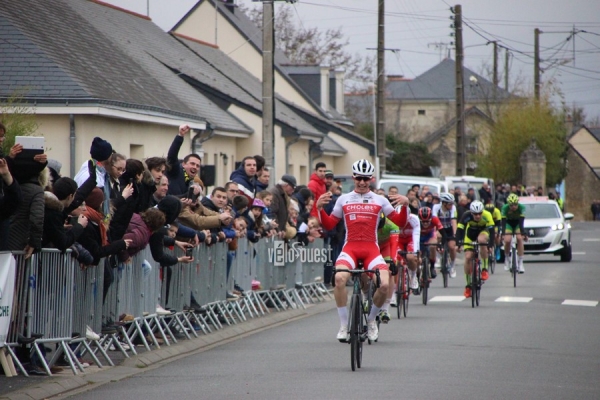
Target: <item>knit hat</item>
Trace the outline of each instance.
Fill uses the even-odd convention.
[[[326,170],[325,173],[325,177],[329,177],[329,176],[333,177],[334,175],[333,171],[331,170]]]
[[[47,167],[53,170],[57,173],[58,176],[60,176],[61,168],[62,168],[62,164],[58,161],[54,159],[50,159],[46,160],[48,161]]]
[[[294,188],[297,186],[297,182],[295,177],[291,175],[287,174],[284,174],[281,179],[284,182],[290,185]]]
[[[90,150],[90,154],[92,158],[98,161],[106,161],[111,155],[113,151],[111,144],[107,141],[102,139],[99,137],[94,137]]]
[[[157,208],[165,214],[166,220],[166,224],[172,224],[179,215],[181,210],[181,203],[180,199],[172,195],[168,195],[158,203]]]
[[[257,198],[253,201],[251,208],[252,207],[256,207],[265,208],[265,205],[263,201]]]
[[[104,195],[103,190],[97,187],[93,189],[85,200],[86,206],[91,208],[95,210],[100,210],[103,202],[104,200]]]

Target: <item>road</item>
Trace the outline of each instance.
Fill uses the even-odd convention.
[[[442,288],[440,277],[436,279],[430,293],[430,305],[424,306],[412,298],[407,319],[393,319],[381,329],[379,343],[364,346],[363,368],[353,373],[350,368],[350,347],[334,340],[339,324],[333,302],[329,311],[283,325],[219,346],[125,380],[106,385],[71,398],[80,399],[124,398],[129,400],[162,398],[185,399],[351,399],[361,398],[434,399],[600,399],[600,261],[600,223],[579,223],[573,230],[573,262],[561,263],[557,257],[526,256],[526,273],[519,276],[518,287],[513,289],[511,276],[500,266],[483,287],[480,307],[473,309],[470,300],[442,302],[440,296],[461,296],[465,278],[451,280],[449,289]],[[569,299],[574,305],[562,304]]]

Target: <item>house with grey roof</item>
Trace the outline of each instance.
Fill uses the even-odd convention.
[[[567,155],[568,169],[567,175],[565,179],[565,194],[563,197],[565,201],[565,207],[570,212],[575,213],[575,220],[592,220],[592,216],[590,206],[594,200],[600,200],[600,127],[592,127],[580,126],[573,129],[567,139],[568,147]]]
[[[285,168],[278,168],[278,171],[285,171],[299,177],[301,182],[306,182],[315,161],[323,161],[331,168],[337,171],[347,171],[351,163],[358,158],[372,158],[374,153],[374,143],[348,129],[351,125],[343,115],[343,103],[335,98],[343,98],[343,77],[339,71],[328,71],[322,74],[320,67],[290,65],[289,61],[276,50],[275,55],[274,77],[277,102],[276,109],[302,116],[314,128],[323,134],[321,138],[304,134],[302,129],[294,134],[289,130],[279,130],[276,126],[276,137],[285,137],[284,141],[276,141],[276,154],[286,159]],[[201,51],[200,46],[217,48],[245,70],[245,74],[235,73],[230,75],[231,79],[239,81],[239,86],[253,92],[260,99],[262,95],[262,31],[256,27],[248,17],[236,7],[234,0],[219,1],[211,0],[200,0],[190,10],[174,27],[171,31],[176,37],[196,43],[195,50]],[[309,83],[298,76],[299,70],[304,75],[313,75]],[[306,152],[310,161],[306,165],[302,160]]]
[[[262,153],[262,108],[260,81],[214,45],[174,33],[166,33],[146,17],[99,1],[60,0],[52,2],[6,0],[0,4],[0,96],[5,99],[19,92],[24,101],[33,106],[40,128],[38,134],[45,136],[51,158],[59,159],[65,167],[63,174],[67,175],[89,157],[89,145],[94,136],[100,136],[112,143],[115,150],[133,158],[165,155],[179,125],[186,122],[197,132],[193,138],[186,138],[181,156],[192,152],[201,153],[204,165],[214,165],[217,185],[226,182],[237,161],[248,155]],[[372,151],[372,144],[333,123],[323,114],[307,112],[318,124],[301,115],[305,110],[297,104],[278,97],[275,118],[277,166],[280,171],[296,173],[300,182],[307,182],[312,157],[329,157],[329,165],[334,165],[333,159],[369,155]],[[332,130],[340,135],[340,141],[328,136]]]

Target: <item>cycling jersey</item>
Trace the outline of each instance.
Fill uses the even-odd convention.
[[[489,232],[492,241],[493,237],[495,224],[492,216],[488,211],[484,210],[479,221],[475,221],[473,214],[470,210],[464,213],[459,222],[457,228],[457,241],[462,242],[464,238],[471,240],[475,240],[480,233],[485,231]],[[469,240],[465,240],[466,244]]]
[[[398,226],[404,226],[408,218],[408,207],[401,207],[397,213],[387,199],[372,192],[361,194],[353,191],[342,195],[337,199],[330,217],[323,209],[319,212],[319,217],[323,226],[326,230],[332,230],[343,217],[345,227],[345,243],[341,253],[336,261],[336,265],[343,265],[349,268],[355,268],[357,260],[362,259],[366,269],[377,267],[381,269],[387,269],[387,265],[381,256],[377,242],[377,230],[381,212],[394,223]]]
[[[513,232],[517,233],[524,232],[525,206],[521,204],[518,204],[518,208],[512,211],[509,204],[504,204],[501,211],[502,219],[502,231],[508,234]]]
[[[384,227],[379,228],[377,233],[378,237],[378,242],[380,245],[383,243],[388,241],[392,233],[393,232],[397,232],[399,231],[399,227],[390,220],[388,218],[384,218],[385,222],[383,226]]]
[[[451,223],[452,219],[457,219],[457,210],[455,205],[453,204],[451,209],[449,211],[442,207],[442,203],[433,205],[432,214],[434,217],[438,217],[444,228],[452,227]]]
[[[398,240],[399,244],[398,249],[409,252],[415,252],[420,250],[420,234],[421,230],[420,223],[419,219],[417,215],[411,213],[408,217],[408,221],[406,225],[400,229],[399,238]]]
[[[421,243],[425,243],[429,242],[434,235],[436,231],[440,231],[443,237],[445,237],[445,230],[438,217],[433,216],[428,226],[424,226],[421,222],[421,228],[420,239]]]

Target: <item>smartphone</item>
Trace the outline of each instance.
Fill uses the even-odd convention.
[[[188,257],[193,257],[193,247],[188,247],[187,249],[186,247],[185,255]]]
[[[191,201],[196,201],[199,196],[199,195],[194,194],[194,187],[189,187],[188,190],[187,198],[193,200]]]

